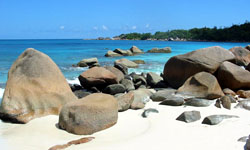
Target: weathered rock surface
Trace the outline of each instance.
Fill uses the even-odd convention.
[[[132,92],[128,92],[130,93],[123,94],[116,97],[116,98],[118,102],[118,111],[121,112],[125,111],[129,109],[134,99],[134,93]]]
[[[124,56],[132,56],[133,55],[131,51],[129,50],[123,50],[118,48],[113,51],[114,52]]]
[[[159,111],[158,110],[153,108],[151,108],[144,110],[144,112],[142,114],[142,116],[143,118],[147,118],[148,117],[150,113],[159,113]]]
[[[200,120],[201,116],[199,111],[187,111],[183,112],[180,116],[178,116],[176,120],[182,121],[188,123],[194,122]]]
[[[244,98],[250,98],[250,90],[245,91],[243,90],[239,90],[238,92],[237,90],[237,95],[239,95],[239,97]]]
[[[134,54],[143,54],[144,52],[137,47],[136,46],[132,46],[130,49],[130,51]]]
[[[160,105],[166,105],[175,106],[179,106],[183,105],[184,101],[185,100],[181,97],[171,97],[169,98],[168,98],[161,102]]]
[[[249,64],[250,60],[250,51],[242,47],[234,47],[229,50],[230,51],[235,55],[235,61],[237,65],[243,66],[247,66]]]
[[[78,78],[82,86],[86,88],[94,87],[101,88],[108,86],[106,85],[114,84],[118,83],[117,76],[113,73],[106,69],[102,67],[94,67],[82,73]]]
[[[152,87],[156,87],[158,83],[159,84],[163,79],[163,78],[157,74],[152,72],[148,72],[150,73],[147,73],[147,81],[148,85],[150,85]]]
[[[59,120],[59,127],[62,129],[66,130],[68,132],[79,135],[89,135],[99,131],[103,130],[112,126],[117,123],[118,115],[118,106],[117,101],[113,96],[106,94],[96,93],[85,97],[79,100],[67,103],[68,104],[64,105],[60,113]]]
[[[212,100],[203,99],[193,98],[189,98],[191,99],[187,99],[185,103],[185,105],[199,107],[207,107],[214,103],[214,101]]]
[[[236,108],[240,108],[248,110],[250,110],[250,100],[243,100],[239,102],[235,107]]]
[[[212,47],[200,49],[186,54],[182,55],[175,56],[169,59],[165,65],[164,70],[164,80],[169,83],[172,87],[177,88],[178,88],[183,85],[184,82],[191,76],[199,72],[205,71],[213,74],[218,68],[222,62],[227,61],[234,60],[234,55],[229,51],[223,48],[216,46],[217,47]]]
[[[84,59],[80,61],[77,65],[77,66],[82,67],[92,66],[94,64],[99,64],[98,61],[98,59],[96,58],[87,58],[89,59]]]
[[[110,50],[104,55],[107,57],[118,57],[122,56],[122,55],[114,52]]]
[[[127,90],[126,89],[122,84],[111,84],[113,85],[108,85],[104,90],[104,92],[109,94],[114,95],[119,93],[123,93]]]
[[[231,108],[231,101],[229,96],[224,96],[220,98],[221,103],[223,107],[230,110]]]
[[[232,63],[228,62],[223,62],[220,66],[218,70],[218,73],[217,78],[219,82],[222,87],[229,88],[233,90],[246,88],[250,88],[250,72],[246,70],[245,70],[238,66]]]
[[[128,91],[135,90],[135,89],[134,85],[132,81],[127,79],[123,79],[121,82],[122,86],[123,84],[127,92]]]
[[[150,50],[146,51],[149,53],[171,53],[171,48],[170,47],[167,47],[163,48],[154,48]]]
[[[182,87],[179,88],[177,92],[180,93],[184,93],[187,95],[191,95],[198,98],[213,99],[218,98],[222,96],[224,96],[224,94],[216,78],[212,74],[205,72],[200,72],[189,78],[187,80]]]
[[[210,115],[212,116],[205,117],[202,123],[202,124],[215,125],[219,124],[221,122],[225,119],[236,118],[240,118],[238,116],[228,115]]]
[[[134,63],[139,64],[146,64],[144,60],[132,60]]]
[[[114,67],[118,69],[125,75],[129,74],[128,73],[128,67],[124,66],[126,65],[119,64],[115,64]]]
[[[236,96],[235,95],[237,94],[235,92],[228,88],[224,88],[226,89],[223,89],[223,93],[226,95]]]
[[[87,96],[91,94],[90,92],[87,92],[83,90],[77,90],[73,92],[78,99],[80,99]]]
[[[104,68],[108,70],[114,74],[116,75],[118,82],[120,82],[123,78],[124,80],[124,76],[123,72],[116,68],[111,66],[105,66]]]
[[[115,65],[123,65],[127,67],[128,68],[137,68],[138,66],[139,65],[127,59],[123,58],[119,60],[117,60],[115,61]]]
[[[150,96],[154,93],[150,90],[146,89],[137,89],[139,90],[130,91],[134,93],[134,99],[132,103],[130,108],[133,109],[140,109],[144,108],[146,103],[150,100]]]
[[[174,89],[165,89],[163,90],[157,91],[157,92],[153,94],[150,98],[154,101],[157,102],[162,101],[169,98],[173,97],[173,94],[177,91]]]
[[[26,123],[31,120],[35,118],[53,114],[58,115],[63,105],[69,102],[77,99],[71,90],[66,80],[60,70],[54,62],[48,56],[43,53],[31,48],[29,48],[22,53],[14,63],[11,67],[8,74],[8,79],[0,108],[0,118],[5,121],[8,121],[20,123]]]

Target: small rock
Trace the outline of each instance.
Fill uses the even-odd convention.
[[[239,90],[238,92],[237,90],[237,95],[239,95],[239,97],[244,98],[250,98],[250,90],[245,91],[243,90]]]
[[[240,138],[236,141],[241,142],[247,142],[248,138],[248,136],[245,136]]]
[[[132,81],[127,79],[123,79],[122,81],[121,79],[121,84],[124,85],[124,86],[127,92],[128,91],[135,90],[135,87]]]
[[[69,84],[70,87],[72,91],[73,92],[77,90],[83,89],[84,88],[80,85],[76,84]]]
[[[151,108],[144,110],[143,114],[142,112],[142,117],[145,118],[147,118],[150,112],[151,113],[159,113],[159,111],[155,109]]]
[[[250,110],[250,100],[243,100],[239,102],[235,107],[236,108],[242,108],[248,110]]]
[[[145,64],[145,61],[143,60],[132,60],[134,63],[139,64]]]
[[[77,90],[72,93],[74,93],[77,98],[78,96],[78,99],[80,99],[91,94],[90,92],[87,92],[83,90]]]
[[[126,94],[122,94],[116,97],[116,98],[118,102],[118,111],[121,112],[125,111],[129,109],[134,99],[134,93],[132,92],[130,92]]]
[[[209,106],[213,103],[215,102],[212,100],[203,99],[193,98],[189,98],[191,99],[187,99],[187,102],[186,100],[185,105],[199,107],[208,107]]]
[[[111,84],[113,85],[109,85],[104,89],[104,93],[108,93],[109,94],[114,95],[118,93],[124,93],[126,91],[125,87],[121,84]]]
[[[165,89],[163,90],[157,91],[157,92],[153,94],[150,98],[154,101],[157,102],[162,101],[168,98],[172,97],[172,95],[177,91],[174,89]]]
[[[184,103],[184,99],[181,97],[174,97],[166,99],[159,104],[161,105],[165,105],[176,106],[180,106]]]
[[[130,108],[135,110],[144,108],[146,103],[150,100],[150,96],[154,93],[150,90],[146,89],[136,89],[138,90],[130,91],[134,93],[134,99],[132,103]]]
[[[225,119],[234,118],[240,118],[238,116],[228,115],[213,115],[209,116],[205,118],[204,119],[202,123],[202,124],[215,125],[219,124],[221,122]]]
[[[229,97],[228,96],[224,96],[220,98],[221,103],[222,101],[222,106],[225,108],[230,110],[231,108],[231,101]]]
[[[179,117],[178,116],[176,120],[183,121],[187,123],[194,122],[200,119],[201,117],[200,112],[198,111],[187,111],[183,112]]]
[[[217,108],[221,108],[221,101],[218,99],[217,98],[215,105]]]
[[[229,88],[225,88],[224,90],[223,88],[223,92],[225,95],[229,95],[236,96],[236,93],[230,89]]]

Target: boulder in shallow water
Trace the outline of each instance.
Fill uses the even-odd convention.
[[[178,116],[176,120],[182,121],[188,123],[194,122],[200,120],[201,116],[199,111],[187,111],[183,112],[180,116]]]
[[[234,60],[235,56],[229,51],[221,47],[217,46],[214,47],[204,48],[187,53],[187,54],[175,56],[170,58],[165,65],[164,70],[164,75],[163,73],[164,80],[168,83],[174,88],[178,88],[183,85],[184,82],[191,76],[192,76],[197,73],[203,71],[208,72],[212,74],[217,70],[221,63],[225,61]]]
[[[117,123],[118,115],[118,106],[117,101],[113,96],[106,94],[99,93],[95,93],[78,100],[66,104],[62,109],[60,113],[59,120],[59,127],[62,129],[66,130],[68,132],[79,135],[89,135],[99,131],[103,130],[112,126]]]
[[[102,67],[94,67],[82,73],[78,78],[80,82],[83,87],[88,88],[94,87],[101,88],[101,89],[107,86],[107,85],[114,84],[118,83],[117,76],[115,74],[108,70]]]
[[[69,102],[77,99],[71,90],[66,80],[57,65],[51,60],[49,56],[32,48],[29,48],[22,53],[14,63],[11,67],[8,74],[8,79],[3,97],[2,102],[0,109],[0,117],[2,120],[20,123],[26,123],[31,120],[35,118],[53,114],[58,115],[63,105]]]
[[[122,65],[126,66],[128,68],[137,68],[138,66],[139,65],[127,59],[123,58],[119,60],[117,60],[115,61],[115,65],[121,64]]]
[[[217,77],[218,80],[221,86],[225,88],[229,88],[233,90],[239,89],[250,88],[250,72],[246,70],[245,70],[239,66],[236,65],[230,62],[223,62],[220,66],[218,70]]]
[[[122,55],[114,52],[110,50],[105,54],[105,57],[121,57]]]
[[[184,84],[183,86],[179,88],[177,92],[179,93],[183,93],[187,95],[191,95],[198,98],[213,99],[218,98],[222,96],[224,96],[224,94],[216,78],[212,74],[205,72],[201,72],[196,74],[195,75],[190,77]]]
[[[139,64],[145,64],[145,61],[143,60],[132,60],[134,63]]]
[[[171,48],[170,47],[167,47],[163,48],[154,48],[150,50],[147,51],[147,53],[171,53]]]
[[[77,66],[82,67],[92,66],[94,64],[98,64],[98,59],[96,58],[86,58],[88,59],[84,59],[80,61],[77,65]]]
[[[136,46],[132,46],[130,49],[130,51],[134,54],[143,54],[144,52],[137,47]]]

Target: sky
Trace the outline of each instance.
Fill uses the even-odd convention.
[[[175,29],[188,29],[196,27],[229,27],[234,24],[240,24],[250,20],[250,11],[249,13],[250,0],[166,0],[0,0],[0,39],[79,39],[86,38],[111,37],[125,33],[138,32],[143,33],[161,31],[165,31]]]

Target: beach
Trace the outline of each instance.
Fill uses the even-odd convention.
[[[146,108],[156,108],[160,113],[150,113],[148,118],[142,118],[141,115],[144,110],[127,110],[129,111],[119,113],[119,118],[117,124],[111,128],[98,132],[88,136],[82,136],[70,134],[63,130],[59,130],[56,126],[58,122],[58,116],[48,116],[35,119],[26,124],[12,124],[0,123],[1,134],[0,142],[2,148],[10,150],[19,149],[27,149],[31,150],[42,149],[48,149],[53,146],[60,144],[64,144],[70,141],[84,137],[96,137],[91,142],[78,145],[73,145],[67,148],[69,150],[90,149],[88,150],[121,150],[129,149],[133,150],[140,149],[148,150],[157,149],[177,149],[175,150],[188,149],[197,150],[202,149],[206,150],[215,149],[222,149],[233,150],[244,149],[245,142],[236,141],[243,136],[248,136],[250,129],[249,119],[250,111],[239,109],[225,110],[227,109],[218,109],[212,105],[209,107],[199,107],[181,106],[175,107],[159,105],[157,102],[152,102],[147,103]],[[203,117],[214,114],[227,114],[239,116],[241,118],[227,119],[218,125],[213,126],[201,124]],[[202,119],[196,122],[190,123],[185,123],[175,119],[184,111],[191,111],[193,110],[200,111]]]

